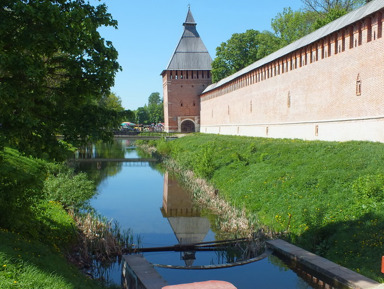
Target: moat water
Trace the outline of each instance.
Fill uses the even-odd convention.
[[[79,170],[87,172],[98,184],[98,193],[89,203],[102,215],[119,223],[122,229],[129,230],[134,234],[136,246],[144,248],[153,247],[171,246],[181,243],[192,243],[214,241],[223,239],[223,234],[215,228],[215,216],[195,206],[188,192],[166,171],[157,164],[145,162],[91,162],[81,163],[77,164]],[[244,265],[227,268],[203,270],[170,269],[154,266],[169,285],[184,283],[211,280],[221,280],[231,282],[239,289],[268,288],[300,289],[313,288],[293,271],[281,260],[273,255],[269,255],[266,259]],[[242,250],[246,252],[242,255],[232,250],[185,252],[152,252],[144,253],[145,258],[150,262],[156,264],[179,266],[209,266],[229,263],[241,260],[249,253],[246,248]],[[112,145],[95,145],[88,154],[87,158],[141,158],[131,140],[118,140]],[[103,272],[104,276],[112,283],[121,284],[121,265],[117,262]]]

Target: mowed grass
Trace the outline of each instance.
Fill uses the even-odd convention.
[[[183,168],[193,170],[197,175],[206,179],[218,189],[219,195],[238,208],[246,210],[249,219],[272,229],[276,232],[283,232],[286,239],[291,242],[378,281],[383,281],[381,270],[381,257],[384,253],[384,144],[368,142],[335,142],[305,141],[293,139],[274,139],[198,134],[194,134],[172,141],[161,141],[155,142],[159,152],[170,156]]]

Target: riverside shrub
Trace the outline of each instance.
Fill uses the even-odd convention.
[[[201,156],[197,156],[198,160],[199,161],[195,161],[194,170],[197,174],[199,176],[204,178],[209,179],[211,178],[215,170],[215,166],[213,160],[214,160],[214,156],[215,146],[213,142],[205,146],[202,151]]]
[[[375,202],[375,201],[382,202],[384,199],[384,175],[382,174],[379,174],[375,175],[365,175],[360,177],[352,183],[352,188],[357,195],[361,197],[366,199],[370,199]]]
[[[55,201],[59,202],[66,208],[78,208],[84,206],[89,199],[95,194],[96,188],[94,183],[90,181],[85,173],[74,174],[72,170],[64,170],[66,171],[60,172],[56,175],[54,174],[50,174],[44,183],[44,188],[43,190],[46,196],[49,201]]]

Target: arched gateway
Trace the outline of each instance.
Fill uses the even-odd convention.
[[[184,32],[169,63],[167,68],[161,73],[163,81],[164,109],[165,132],[197,131],[200,131],[200,96],[204,89],[212,83],[210,73],[212,60],[196,29],[196,24],[189,8],[185,23],[184,24]],[[186,122],[186,118],[191,120]]]
[[[193,121],[189,120],[186,120],[181,123],[181,132],[186,133],[196,132],[195,131],[195,125]]]

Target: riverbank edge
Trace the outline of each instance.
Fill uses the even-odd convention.
[[[371,279],[328,260],[280,239],[266,241],[266,247],[285,262],[294,272],[309,283],[320,288],[336,288],[363,289],[376,289],[383,288],[381,284]],[[149,289],[161,288],[168,283],[157,273],[152,264],[145,259],[142,255],[127,255],[123,256],[124,262],[122,275],[124,276],[123,288],[130,288],[130,280],[137,280],[144,288]]]
[[[353,271],[303,249],[281,239],[276,239],[266,242],[267,247],[277,253],[277,256],[281,256],[289,262],[291,266],[296,267],[296,271],[300,271],[300,266],[304,267],[304,270],[309,277],[310,280],[316,284],[324,286],[324,279],[328,280],[327,284],[331,283],[330,286],[337,286],[337,288],[344,287],[356,289],[370,289],[379,288],[380,284],[373,280]],[[307,272],[313,272],[313,277],[312,274]]]
[[[260,246],[264,246],[266,240],[274,239],[282,236],[282,234],[274,232],[266,226],[261,226],[258,224],[251,222],[246,216],[245,210],[241,210],[231,205],[217,194],[217,190],[204,179],[196,177],[196,176],[192,171],[183,169],[172,159],[158,154],[156,147],[141,143],[136,144],[138,148],[156,158],[164,164],[167,169],[176,174],[185,186],[193,195],[194,201],[200,206],[205,208],[218,216],[218,224],[220,230],[230,235],[228,238],[236,238],[247,237],[261,240]]]
[[[97,246],[97,241],[102,239],[96,236],[104,235],[100,249],[98,258],[116,258],[123,255],[122,250],[127,248],[115,245],[119,241],[112,233],[117,231],[116,226],[101,216],[94,214],[77,214],[59,201],[50,200],[43,188],[49,176],[59,177],[61,170],[55,171],[54,167],[59,164],[24,156],[14,149],[6,148],[0,155],[0,167],[2,181],[15,178],[15,182],[26,174],[29,182],[18,187],[19,192],[25,191],[26,196],[33,198],[27,194],[34,189],[37,196],[32,203],[25,204],[29,207],[22,207],[24,211],[35,211],[18,220],[19,227],[8,228],[5,222],[0,228],[0,288],[23,287],[26,283],[33,288],[43,286],[67,288],[116,288],[101,280],[96,280],[91,269],[95,261],[87,254],[91,251],[87,242],[94,243],[93,247]],[[30,184],[35,182],[40,185],[35,188]],[[84,179],[77,179],[77,186]],[[10,219],[14,225],[17,220]],[[9,210],[13,210],[13,206],[9,205]],[[108,242],[112,239],[112,247]],[[7,187],[12,193],[12,187]],[[110,249],[105,254],[104,249]],[[18,174],[11,174],[14,170]],[[59,183],[65,181],[61,178]],[[127,236],[120,234],[123,238]]]
[[[262,237],[263,246],[273,251],[276,255],[282,257],[290,266],[305,268],[305,274],[310,275],[310,282],[316,284],[330,284],[339,288],[364,289],[370,289],[381,288],[380,283],[375,281],[349,269],[294,245],[284,240],[278,238],[278,234],[273,232],[269,229],[264,228],[258,231],[257,237]],[[219,198],[215,192],[216,190],[213,186],[208,184],[206,180],[196,177],[192,171],[187,171],[180,168],[175,161],[170,158],[159,155],[155,147],[143,144],[139,144],[140,149],[152,155],[154,155],[163,162],[168,169],[176,173],[193,193],[199,204],[206,205],[211,210],[220,215],[229,211],[234,221],[230,226],[223,226],[220,228],[231,233],[241,228],[247,237],[254,237],[255,224],[251,224],[246,218],[245,213],[231,206],[225,201]],[[323,281],[324,279],[328,282]]]
[[[356,142],[355,144],[349,143],[335,143],[323,142],[320,144],[320,142],[309,142],[309,143],[317,145],[319,144],[324,146],[328,148],[327,146],[333,146],[337,145],[342,148],[347,147],[351,147],[355,148],[357,146],[362,146],[358,148],[358,151],[366,146],[367,146],[367,151],[366,149],[365,154],[366,156],[366,152],[374,146],[377,147],[378,144],[374,143],[372,143]],[[360,258],[360,262],[357,269],[353,266],[355,272],[359,273],[363,272],[359,268],[365,264],[369,263],[367,268],[372,268],[372,265],[369,265],[370,264],[374,263],[374,270],[378,270],[375,268],[379,268],[376,259],[369,259],[368,254],[365,258],[361,258],[359,254]],[[161,147],[161,153],[166,156],[165,157],[169,159],[168,155],[169,151],[169,146],[166,146],[167,142],[163,143],[151,142],[148,145],[159,146],[159,152]],[[286,240],[290,240],[289,235],[290,237],[290,234],[289,229],[288,231],[284,231],[278,234],[271,232],[270,235],[275,235],[270,239],[281,238]],[[375,277],[370,274],[365,275],[365,274],[362,276],[368,276],[372,278],[376,279],[376,281],[380,281],[382,279],[377,273]],[[291,144],[296,145],[296,143],[300,143],[300,141],[292,140],[282,140],[279,144],[285,141],[286,142],[293,143]],[[201,145],[202,150],[199,150],[204,152],[204,150],[206,147],[204,140]],[[263,160],[265,159],[267,154],[262,153],[260,158],[263,157],[262,161]],[[187,145],[191,145],[191,143],[196,146],[196,144],[190,141],[183,142],[189,144]],[[290,220],[288,220],[288,226],[286,226],[286,228],[290,228],[289,227]],[[347,263],[347,265],[343,263],[343,266],[347,266],[352,264]],[[268,139],[267,141],[262,141],[268,143]],[[182,150],[179,146],[177,148]],[[254,222],[256,221],[252,219],[253,223]],[[269,140],[270,143],[273,140]],[[351,267],[347,267],[351,269],[353,268]],[[253,147],[250,146],[251,150]],[[316,254],[318,254],[317,252],[316,250]],[[357,257],[356,255],[353,257]],[[196,147],[193,148],[196,149]],[[154,148],[151,149],[154,150]],[[318,248],[321,249],[321,247]],[[359,223],[360,225],[360,220]]]

